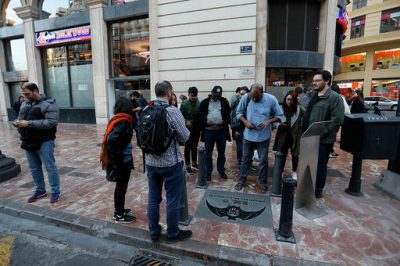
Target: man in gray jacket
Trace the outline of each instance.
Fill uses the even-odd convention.
[[[51,189],[50,203],[55,203],[59,201],[60,197],[60,186],[58,170],[55,163],[54,150],[54,141],[56,137],[56,133],[59,117],[59,108],[54,99],[40,94],[38,86],[33,83],[25,83],[22,87],[22,94],[28,99],[21,106],[20,112],[17,120],[13,121],[13,125],[18,128],[22,142],[21,147],[25,150],[27,159],[35,185],[35,192],[27,199],[28,203],[32,203],[46,195],[46,191],[42,166],[44,164],[48,174],[49,182]]]

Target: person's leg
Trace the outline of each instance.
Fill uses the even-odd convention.
[[[45,166],[47,171],[52,194],[59,194],[60,192],[60,181],[54,155],[54,140],[50,140],[42,143],[41,147],[39,151],[39,155],[42,161]]]
[[[148,186],[149,191],[148,196],[147,216],[148,218],[149,228],[151,236],[158,237],[161,233],[161,227],[159,224],[160,215],[159,214],[159,206],[162,200],[162,196],[163,176],[162,168],[157,167],[147,166]]]
[[[259,180],[260,186],[261,188],[265,188],[267,187],[268,169],[268,152],[270,139],[264,141],[256,143],[256,147],[258,152],[259,158]]]
[[[242,133],[239,137],[238,135],[235,140],[236,144],[236,151],[237,161],[239,169],[241,164],[243,153],[243,136]]]
[[[199,139],[200,138],[199,131],[195,130],[193,132],[192,130],[191,136],[193,136],[192,139],[191,156],[192,154],[192,166],[198,166],[197,159],[197,151]]]
[[[182,169],[182,163],[178,163],[173,166],[167,168],[163,176],[165,183],[166,196],[167,204],[166,202],[167,222],[167,237],[171,238],[177,236],[179,232],[179,219],[180,199],[183,186],[183,181],[184,175]]]
[[[185,163],[186,167],[190,167],[191,164],[190,159],[191,146],[190,143],[190,137],[189,140],[185,143],[184,150],[184,155]]]
[[[116,184],[114,193],[114,197],[115,213],[118,215],[124,215],[125,205],[125,197],[130,177],[130,163],[126,164],[123,164],[119,170],[118,171],[118,175],[116,179]]]
[[[46,191],[43,172],[42,169],[42,162],[39,156],[37,151],[29,151],[27,150],[25,151],[30,170],[31,170],[32,177],[34,181],[35,185],[35,191],[41,193],[45,193]]]
[[[207,174],[209,176],[211,176],[213,168],[212,163],[212,153],[214,148],[215,140],[215,132],[212,130],[207,130],[206,128],[205,133],[205,155]]]
[[[322,197],[322,192],[326,182],[327,168],[327,166],[329,158],[329,153],[331,148],[331,144],[322,144],[322,142],[319,146],[318,162],[317,169],[316,184],[315,193],[316,197]]]
[[[243,152],[241,164],[240,174],[240,178],[239,182],[243,184],[247,183],[246,182],[246,178],[247,178],[250,167],[252,160],[253,155],[255,146],[254,142],[249,141],[245,139],[243,139]]]
[[[217,160],[217,172],[221,174],[225,172],[225,165],[226,159],[225,155],[226,141],[226,134],[225,129],[221,129],[223,130],[218,130],[215,132],[216,136],[216,143],[218,155]]]

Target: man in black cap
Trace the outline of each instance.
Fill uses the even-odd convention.
[[[217,164],[217,170],[222,179],[227,179],[224,166],[226,159],[225,154],[226,140],[231,141],[229,130],[230,119],[230,109],[229,102],[222,95],[222,87],[217,85],[212,88],[211,95],[200,103],[199,116],[199,120],[202,127],[201,141],[205,142],[206,167],[207,171],[207,181],[211,181],[212,167],[212,154],[214,147],[215,142],[216,144],[218,153]]]

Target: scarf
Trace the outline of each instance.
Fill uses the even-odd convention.
[[[115,126],[122,121],[126,121],[130,124],[132,123],[133,119],[131,115],[124,113],[120,113],[113,116],[108,123],[107,128],[102,141],[102,144],[105,144],[107,140],[107,138]]]

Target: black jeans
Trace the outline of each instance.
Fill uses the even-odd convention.
[[[197,164],[197,149],[200,136],[200,132],[199,131],[195,129],[190,131],[190,135],[188,140],[185,144],[184,150],[184,154],[185,162],[186,166],[190,166],[192,162],[193,164]]]
[[[292,150],[293,144],[293,138],[291,134],[288,134],[287,138],[281,152],[284,153],[283,161],[282,166],[282,172],[283,172],[289,150],[290,149],[292,156],[292,171],[295,172],[296,172],[298,166],[299,158],[298,156],[293,156],[293,148]]]
[[[319,147],[318,162],[317,169],[316,184],[315,193],[318,194],[322,194],[322,192],[326,182],[327,170],[327,166],[329,159],[329,153],[333,147],[333,143],[330,143],[326,144],[320,143]]]
[[[131,171],[130,166],[130,162],[127,163],[122,165],[118,170],[118,175],[116,179],[116,185],[114,193],[114,199],[115,213],[119,215],[123,215],[124,214],[125,204],[125,197],[130,177],[130,173]]]

